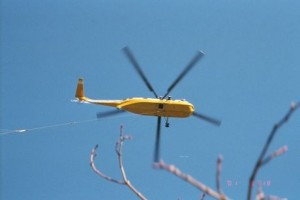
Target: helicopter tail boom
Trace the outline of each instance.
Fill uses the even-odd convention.
[[[101,105],[108,106],[117,107],[123,102],[120,100],[99,100],[91,99],[85,96],[84,87],[84,82],[83,78],[79,78],[78,80],[77,87],[75,95],[76,99],[77,98],[76,102],[77,101],[81,103],[88,103]]]

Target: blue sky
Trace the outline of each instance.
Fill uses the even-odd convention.
[[[87,96],[101,99],[121,99],[129,97],[153,97],[121,51],[124,46],[129,45],[156,91],[162,95],[169,85],[198,50],[205,51],[205,56],[171,94],[176,99],[186,99],[195,105],[195,110],[223,120],[222,126],[218,128],[194,118],[170,119],[170,128],[162,128],[162,157],[166,163],[172,163],[211,187],[215,187],[215,165],[218,155],[222,154],[224,158],[222,177],[223,191],[233,199],[246,199],[247,183],[253,167],[271,128],[288,110],[290,102],[299,100],[300,49],[300,3],[296,1],[267,0],[263,1],[165,1],[63,1],[51,0],[41,1],[1,0],[1,130],[9,130],[34,128],[74,121],[94,120],[97,112],[110,110],[105,107],[72,103],[78,77],[84,77]],[[119,135],[119,125],[124,124],[125,133],[133,135],[134,140],[126,142],[124,148],[124,163],[129,180],[149,199],[198,199],[201,192],[167,172],[154,170],[151,166],[155,135],[156,118],[126,114],[121,116],[90,122],[29,131],[22,134],[0,134],[1,149],[1,200],[34,199],[135,199],[135,195],[125,187],[102,180],[93,173],[89,166],[89,154],[94,145],[100,144],[96,165],[110,176],[120,177],[114,145]],[[300,168],[299,124],[300,116],[299,111],[276,136],[269,153],[284,145],[288,145],[289,152],[263,167],[256,178],[261,181],[269,181],[272,185],[264,187],[265,193],[295,199],[299,196]],[[227,181],[232,181],[234,185],[228,186]]]

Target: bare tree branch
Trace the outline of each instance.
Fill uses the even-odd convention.
[[[281,198],[276,196],[270,195],[268,196],[267,196],[263,199],[266,200],[287,200],[287,198]]]
[[[123,185],[125,184],[123,180],[118,180],[106,175],[96,168],[94,161],[95,158],[97,154],[96,155],[96,151],[98,147],[98,145],[96,145],[92,150],[90,156],[90,165],[93,171],[102,178],[108,181],[113,182],[119,184],[123,184]]]
[[[119,140],[120,141],[116,142],[116,152],[118,156],[119,166],[123,180],[121,180],[115,179],[106,175],[96,168],[94,161],[94,159],[96,156],[96,151],[98,147],[98,145],[95,146],[95,148],[93,148],[90,156],[90,165],[93,171],[102,178],[103,178],[108,181],[123,185],[125,185],[132,191],[142,200],[146,200],[146,197],[142,196],[144,195],[136,189],[127,178],[124,167],[123,163],[122,152],[123,143],[125,140],[129,140],[133,138],[132,137],[127,135],[123,135],[123,126],[121,126],[120,129],[120,135]]]
[[[129,140],[133,139],[129,136],[123,136],[123,126],[121,126],[120,129],[120,138],[118,147],[118,153],[119,165],[124,182],[129,188],[131,190],[141,199],[144,200],[146,200],[146,197],[142,196],[144,195],[138,191],[131,183],[127,178],[126,175],[125,170],[123,165],[122,154],[122,149],[123,143],[125,140]]]
[[[173,165],[169,165],[165,163],[161,160],[160,162],[154,164],[154,167],[157,169],[162,169],[167,171],[171,173],[185,181],[189,183],[195,187],[200,190],[204,193],[211,196],[212,197],[219,200],[228,200],[230,199],[224,196],[226,195],[220,194],[212,189],[201,182],[197,180],[191,176],[180,171],[177,167]]]
[[[256,200],[287,200],[287,198],[282,198],[275,196],[271,195],[265,196],[264,192],[263,192],[262,188],[259,188],[256,196]]]
[[[264,159],[261,164],[261,166],[265,165],[266,164],[272,160],[273,159],[281,155],[282,155],[288,151],[288,147],[286,146],[284,146],[275,151]]]
[[[281,149],[276,153],[265,159],[264,158],[269,147],[278,129],[282,127],[288,121],[290,117],[294,112],[294,111],[300,107],[300,102],[296,103],[292,102],[289,110],[286,114],[279,122],[274,125],[272,130],[271,131],[267,140],[259,157],[254,168],[249,180],[248,187],[248,189],[247,200],[251,200],[251,196],[252,192],[253,184],[255,180],[255,178],[261,166],[268,162],[273,158],[278,156],[285,152],[288,149],[286,148]]]
[[[264,200],[265,198],[265,196],[262,190],[262,188],[259,188],[256,195],[256,200]]]

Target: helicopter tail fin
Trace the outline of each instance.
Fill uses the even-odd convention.
[[[76,92],[75,97],[79,99],[80,101],[84,101],[86,98],[85,99],[84,87],[84,83],[83,78],[79,78],[78,80]]]

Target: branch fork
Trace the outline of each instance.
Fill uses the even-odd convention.
[[[93,171],[102,178],[108,181],[122,185],[125,185],[135,194],[142,200],[146,200],[146,196],[145,198],[144,195],[135,188],[127,178],[125,171],[125,169],[123,163],[122,152],[123,142],[126,140],[131,140],[132,138],[131,136],[127,135],[123,135],[123,126],[121,126],[120,129],[120,134],[119,141],[116,142],[115,149],[116,153],[118,157],[120,171],[122,176],[122,180],[113,178],[105,174],[98,169],[97,168],[94,161],[97,154],[96,155],[96,151],[98,147],[98,145],[95,146],[92,150],[90,156],[90,165]]]

